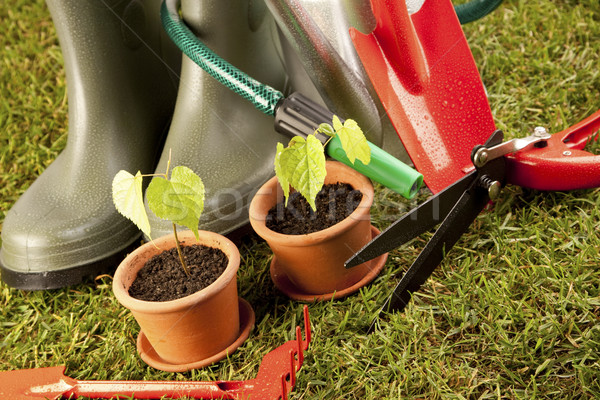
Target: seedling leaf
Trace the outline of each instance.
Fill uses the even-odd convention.
[[[170,180],[160,177],[156,177],[151,181],[146,193],[149,207],[158,217],[189,228],[194,234],[197,239],[199,238],[198,228],[198,224],[204,205],[204,185],[200,177],[194,173],[191,169],[183,166],[173,168]]]
[[[308,202],[313,210],[316,210],[315,199],[317,194],[322,188],[326,174],[325,159],[324,151],[322,143],[315,137],[311,135],[305,139],[301,137],[295,137],[291,139],[289,146],[282,151],[279,156],[279,161],[281,172],[289,178],[289,184],[297,190]]]
[[[142,175],[139,170],[135,176],[126,171],[122,170],[115,175],[112,184],[112,191],[113,201],[118,212],[133,222],[143,233],[149,237],[151,230],[149,220],[144,206],[142,188]]]
[[[327,135],[331,137],[333,137],[335,134],[336,133],[334,129],[330,124],[326,123],[321,123],[317,129],[317,132],[319,132]]]
[[[290,184],[284,171],[282,166],[281,161],[282,154],[286,152],[287,148],[284,148],[283,144],[277,142],[277,146],[276,155],[274,161],[274,167],[276,176],[282,188],[284,194],[285,202],[286,207],[287,205],[287,201],[289,194],[290,188]]]
[[[319,132],[331,137],[338,135],[343,149],[349,159],[353,164],[357,158],[365,164],[370,163],[371,149],[358,124],[353,120],[349,119],[342,123],[340,119],[334,115],[332,121],[332,125],[325,123],[320,124],[313,135],[308,135],[305,139],[297,135],[291,139],[287,147],[278,142],[274,164],[276,176],[284,192],[285,202],[286,207],[291,186],[306,198],[312,209],[316,211],[315,198],[323,186],[326,174],[324,146],[316,136]]]
[[[333,120],[333,126],[345,152],[349,160],[354,163],[357,158],[364,164],[366,165],[370,163],[370,156],[371,152],[367,140],[358,124],[353,119],[348,119],[342,124],[338,117],[334,115]]]

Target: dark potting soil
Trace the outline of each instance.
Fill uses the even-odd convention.
[[[189,269],[190,277],[187,276],[180,262],[176,248],[165,251],[155,256],[146,262],[145,266],[140,269],[136,278],[129,289],[129,294],[134,298],[147,301],[170,301],[190,295],[210,285],[224,272],[228,263],[228,258],[220,249],[199,245],[182,246],[182,251]]]
[[[332,184],[326,184],[317,195],[315,203],[317,211],[313,211],[304,197],[297,192],[290,193],[287,208],[282,201],[270,209],[266,219],[266,226],[276,232],[291,235],[297,235],[306,234],[322,230],[334,225],[347,217],[355,210],[362,199],[362,193],[346,183],[338,183]]]

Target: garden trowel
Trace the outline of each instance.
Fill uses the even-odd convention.
[[[351,29],[351,36],[361,61],[403,144],[416,167],[424,176],[425,183],[433,193],[437,193],[458,180],[472,170],[470,154],[473,147],[484,142],[496,128],[480,77],[453,6],[450,0],[425,0],[405,1],[371,0],[371,6],[377,25],[370,34],[364,34],[355,29]]]

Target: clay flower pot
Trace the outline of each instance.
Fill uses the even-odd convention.
[[[341,182],[350,184],[353,188],[361,191],[363,196],[356,210],[341,222],[320,231],[302,235],[287,235],[276,232],[266,227],[266,217],[270,209],[283,199],[283,192],[275,176],[264,184],[253,198],[249,207],[250,222],[257,234],[266,240],[274,255],[270,268],[272,280],[279,289],[293,299],[306,301],[323,300],[342,297],[354,292],[374,279],[382,269],[387,258],[387,253],[375,259],[350,269],[345,269],[344,262],[380,232],[370,224],[370,208],[373,201],[374,189],[369,179],[344,164],[328,160],[325,184]]]
[[[226,269],[218,279],[206,288],[186,297],[170,301],[160,302],[143,301],[130,296],[128,290],[138,272],[151,257],[176,246],[173,235],[164,236],[154,241],[143,245],[127,256],[118,267],[114,276],[113,291],[118,301],[132,312],[141,329],[137,342],[137,348],[143,360],[153,367],[163,370],[177,372],[203,367],[219,360],[231,353],[247,338],[254,321],[254,313],[248,303],[238,298],[236,274],[240,263],[239,251],[233,242],[223,236],[212,232],[200,231],[200,239],[198,243],[190,230],[177,233],[182,245],[200,244],[222,250],[229,259]]]

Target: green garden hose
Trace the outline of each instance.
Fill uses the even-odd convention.
[[[169,36],[185,55],[222,84],[249,101],[261,112],[276,117],[276,131],[292,135],[306,135],[312,133],[321,122],[330,122],[332,113],[298,94],[294,94],[286,99],[282,93],[269,86],[255,80],[214,53],[188,28],[179,15],[180,0],[164,0],[161,9],[161,18],[163,26]],[[328,155],[343,162],[367,176],[408,198],[412,198],[423,183],[423,176],[416,171],[370,143],[375,160],[367,166],[359,163],[352,163],[345,157],[345,153],[330,143],[326,148]],[[473,0],[455,7],[459,20],[463,24],[483,17],[498,7],[502,0]]]
[[[251,102],[258,109],[267,115],[274,115],[276,106],[280,100],[284,98],[283,94],[269,86],[257,81],[224,60],[213,52],[195,36],[182,20],[179,14],[179,8],[180,0],[165,0],[161,7],[161,18],[163,26],[169,36],[180,49],[193,61],[221,83]],[[483,17],[498,7],[503,0],[472,0],[467,3],[455,6],[459,21],[464,24]]]
[[[501,4],[503,0],[472,0],[466,3],[454,6],[457,15],[461,24],[465,24],[479,19],[485,16],[497,8]]]
[[[179,17],[179,6],[180,0],[165,0],[161,7],[161,18],[163,26],[169,36],[182,51],[187,56],[219,82],[249,101],[259,110],[268,115],[274,115],[276,106],[280,100],[284,98],[283,94],[269,86],[257,81],[235,67],[214,53],[201,41],[195,35]]]
[[[333,113],[299,93],[293,93],[286,98],[282,93],[253,79],[215,54],[191,32],[179,15],[180,0],[164,0],[161,9],[161,19],[166,32],[183,53],[210,75],[228,88],[250,101],[256,108],[264,113],[275,117],[275,131],[291,136],[306,136],[312,134],[321,123],[332,121]],[[371,162],[367,165],[349,160],[339,142],[339,137],[328,142],[321,140],[326,145],[325,150],[330,157],[342,162],[361,173],[408,198],[413,198],[423,183],[423,175],[373,144],[369,143],[371,150]]]

